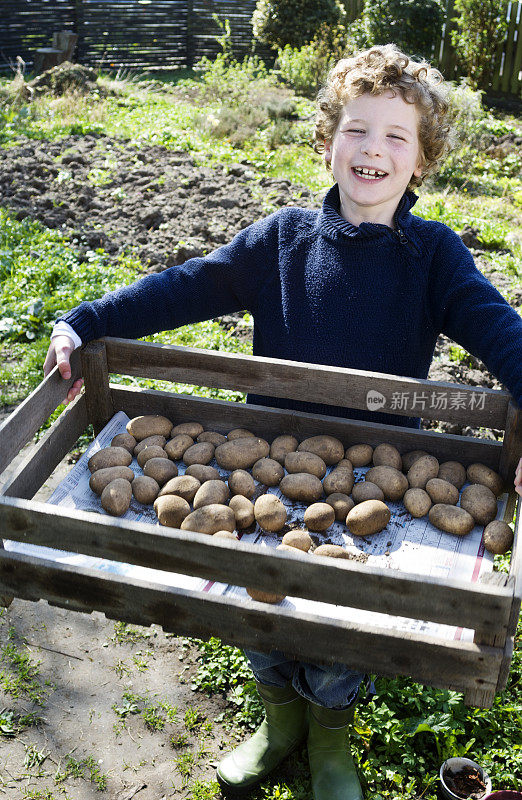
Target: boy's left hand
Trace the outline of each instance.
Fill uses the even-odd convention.
[[[522,458],[521,458],[516,469],[515,476],[514,484],[515,486],[515,490],[518,494],[522,496]]]

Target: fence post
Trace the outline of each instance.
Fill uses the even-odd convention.
[[[192,69],[194,62],[194,50],[193,27],[194,20],[193,17],[194,13],[193,6],[193,0],[187,0],[186,7],[187,7],[186,16],[186,64],[187,68]]]
[[[79,63],[83,63],[85,59],[84,36],[84,24],[83,5],[82,0],[73,0],[72,8],[73,30],[77,35],[78,37],[76,45],[76,58]]]

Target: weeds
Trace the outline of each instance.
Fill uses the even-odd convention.
[[[7,669],[0,670],[0,686],[5,693],[17,698],[25,697],[37,704],[42,705],[46,693],[39,681],[39,662],[33,662],[28,652],[23,652],[15,641],[15,630],[11,628],[8,633],[8,641],[2,648],[0,655],[3,662],[7,664]]]

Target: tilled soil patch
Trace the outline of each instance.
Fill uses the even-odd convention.
[[[19,219],[31,217],[52,228],[60,228],[69,233],[80,260],[86,258],[89,250],[102,247],[113,259],[124,253],[134,253],[141,261],[144,272],[160,271],[196,256],[201,256],[228,242],[242,229],[267,213],[267,209],[291,205],[315,208],[320,201],[305,187],[295,185],[284,179],[260,178],[248,162],[217,166],[202,166],[192,154],[159,146],[137,148],[130,142],[101,135],[69,136],[54,142],[23,139],[17,146],[0,151],[0,202],[13,211]],[[450,341],[442,335],[438,340],[429,379],[498,388],[499,384],[478,359],[471,357],[458,361],[451,357]],[[482,256],[481,243],[473,230],[467,229],[460,234],[474,254],[478,267],[517,309],[522,302],[522,287],[500,272],[491,269],[490,263]],[[452,433],[477,434],[476,429],[443,422],[440,429]],[[243,337],[252,335],[231,316],[220,321]],[[498,438],[498,432],[486,431],[485,435]],[[435,427],[429,421],[424,427]]]

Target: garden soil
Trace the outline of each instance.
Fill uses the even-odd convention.
[[[221,755],[236,744],[236,735],[226,725],[227,698],[207,695],[191,690],[191,678],[198,664],[195,645],[163,633],[159,628],[123,630],[100,614],[82,614],[17,600],[0,616],[3,686],[13,689],[0,697],[0,799],[51,798],[130,800],[155,800],[192,797],[195,781],[210,781]],[[268,211],[287,205],[316,206],[320,199],[286,180],[259,178],[249,162],[217,166],[198,163],[192,154],[156,146],[137,148],[131,143],[101,135],[71,136],[55,142],[23,140],[16,146],[0,152],[0,202],[20,219],[29,217],[68,233],[79,259],[88,259],[89,251],[102,247],[113,260],[123,253],[135,253],[141,265],[139,274],[157,272],[213,250]],[[476,358],[459,364],[449,358],[450,341],[440,336],[429,378],[495,388],[499,385]],[[491,273],[475,231],[461,232],[488,278],[518,307],[522,299],[522,289],[501,273]],[[240,336],[250,336],[239,315],[223,318],[219,321]],[[71,464],[64,462],[39,497],[45,498]],[[288,781],[304,753],[283,767],[279,777]],[[473,429],[446,424],[444,431],[474,435]],[[16,699],[16,684],[24,679],[26,689]],[[21,716],[34,713],[35,719],[24,726]],[[498,439],[498,431],[486,431],[486,435]],[[34,683],[31,698],[27,681]]]

